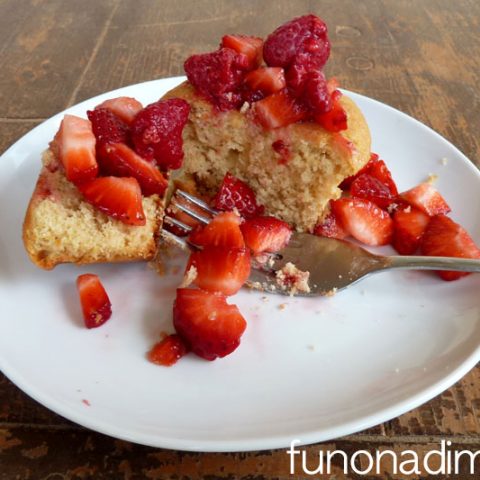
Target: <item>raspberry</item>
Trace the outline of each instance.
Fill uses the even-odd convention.
[[[184,68],[188,79],[199,92],[221,110],[227,110],[239,107],[242,101],[241,93],[238,90],[243,80],[244,73],[249,69],[249,61],[247,57],[229,48],[222,48],[214,52],[204,54],[194,55],[188,58],[184,64]]]
[[[87,115],[92,125],[92,129],[97,142],[97,147],[105,143],[123,143],[127,144],[128,140],[128,125],[124,122],[116,115],[108,109],[104,108],[99,108],[92,111],[87,111]]]
[[[319,114],[327,112],[332,109],[332,104],[330,95],[327,86],[327,82],[323,73],[318,71],[312,71],[305,75],[303,94],[303,100],[310,111],[314,114]]]
[[[314,15],[305,15],[307,16],[298,17],[277,28],[273,33],[268,36],[264,44],[263,53],[264,59],[267,65],[287,68],[294,63],[296,58],[300,55],[305,54],[313,60],[318,68],[322,68],[325,64],[330,54],[330,45],[327,34],[327,26],[322,20]]]
[[[171,99],[158,101],[147,106],[136,115],[131,127],[131,133],[134,146],[137,153],[144,158],[151,161],[155,160],[160,168],[165,169],[177,169],[181,166],[183,158],[183,148],[182,131],[188,119],[190,108],[189,104],[185,100],[175,98]]]

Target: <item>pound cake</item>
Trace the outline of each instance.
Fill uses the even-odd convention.
[[[339,184],[347,177],[353,175],[367,163],[370,157],[370,133],[364,117],[353,101],[340,93],[334,80],[326,81],[322,68],[328,58],[330,49],[326,26],[317,16],[309,15],[292,20],[276,30],[263,42],[261,38],[238,35],[225,35],[218,50],[210,53],[194,55],[184,62],[188,80],[166,94],[164,98],[182,98],[190,104],[191,110],[183,135],[185,156],[183,165],[176,176],[184,185],[193,179],[201,195],[211,196],[218,190],[227,172],[249,185],[268,214],[278,217],[293,225],[300,231],[312,231],[327,213],[329,201],[340,196]]]

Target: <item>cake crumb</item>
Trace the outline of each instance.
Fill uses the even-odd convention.
[[[179,288],[185,288],[187,287],[194,282],[197,277],[197,271],[196,266],[192,265],[185,274],[181,283],[180,282]]]
[[[441,163],[444,167],[445,166],[448,164],[448,159],[447,157],[443,157],[442,159],[441,157]]]
[[[264,296],[263,295],[262,300],[265,304],[266,303],[268,302],[268,297]]]
[[[250,106],[249,102],[244,102],[241,107],[240,109],[240,113],[244,114],[245,113],[249,110]]]
[[[324,296],[331,297],[333,297],[336,293],[338,289],[336,287],[332,289],[331,290],[324,293]]]
[[[315,351],[315,346],[310,344],[311,345],[307,345],[307,349],[311,351]]]
[[[434,184],[438,179],[438,175],[433,173],[429,173],[427,180],[427,183]]]
[[[311,291],[308,283],[310,272],[306,272],[302,271],[289,261],[286,265],[275,273],[276,277],[276,282],[282,290],[290,292],[291,297],[292,296],[299,292],[309,293]]]
[[[283,303],[278,306],[279,310],[283,310],[285,309],[287,305],[286,303]]]

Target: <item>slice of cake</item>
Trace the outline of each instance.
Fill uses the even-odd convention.
[[[364,117],[352,100],[340,93],[334,80],[327,82],[322,71],[330,50],[325,24],[318,17],[308,15],[293,20],[280,27],[265,40],[238,35],[225,36],[218,51],[190,57],[184,64],[188,80],[165,95],[165,99],[174,97],[186,100],[191,106],[190,116],[183,135],[185,156],[183,166],[176,176],[184,184],[193,179],[200,194],[210,196],[216,193],[227,172],[248,184],[253,190],[259,203],[265,207],[266,213],[283,219],[302,231],[312,231],[328,212],[329,200],[340,197],[341,191],[338,186],[345,178],[354,174],[368,162],[370,155],[370,133]]]

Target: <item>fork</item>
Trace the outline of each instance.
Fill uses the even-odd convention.
[[[285,295],[313,296],[330,295],[345,288],[374,273],[394,269],[443,270],[466,272],[480,272],[480,260],[451,257],[397,256],[387,256],[374,254],[352,242],[317,236],[311,234],[294,232],[287,246],[278,252],[259,259],[252,260],[252,270],[246,285],[252,288]],[[202,224],[208,224],[218,212],[201,200],[181,190],[177,190],[172,200],[174,206]],[[292,264],[301,272],[308,272],[308,288],[296,291],[285,287],[280,280],[280,274],[287,264]],[[177,245],[186,250],[195,250],[199,248],[182,238],[163,228],[162,235],[164,239]],[[188,234],[193,228],[184,223],[167,215],[164,219],[165,224],[179,228]],[[203,214],[197,212],[185,205],[182,201],[199,207]]]

